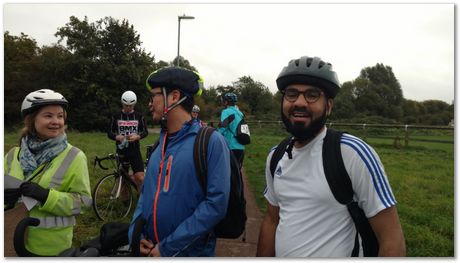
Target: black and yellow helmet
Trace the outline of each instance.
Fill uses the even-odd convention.
[[[167,90],[177,89],[182,91],[188,96],[200,95],[202,92],[202,78],[195,72],[184,68],[178,67],[166,67],[157,70],[151,73],[148,77],[146,81],[146,85],[149,90],[156,87],[164,88]]]

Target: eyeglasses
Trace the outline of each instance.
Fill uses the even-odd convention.
[[[303,92],[298,91],[300,90],[290,88],[292,89],[286,89],[284,92],[284,97],[287,101],[291,102],[295,102],[298,98],[300,94],[304,94],[303,95],[305,99],[308,103],[313,103],[319,100],[320,96],[321,98],[322,91],[318,89],[310,89]]]
[[[153,102],[154,97],[158,95],[163,95],[163,93],[161,92],[150,92],[150,102]]]

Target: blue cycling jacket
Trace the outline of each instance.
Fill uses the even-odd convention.
[[[218,130],[225,138],[230,149],[233,150],[244,150],[245,146],[241,144],[237,141],[236,136],[237,127],[239,123],[244,116],[242,112],[234,106],[227,106],[227,108],[222,111]],[[232,115],[234,115],[234,119],[230,122],[228,118]]]
[[[193,157],[193,149],[195,137],[201,125],[196,121],[191,121],[184,124],[180,131],[168,140],[166,148],[162,151],[166,133],[163,129],[160,134],[160,144],[150,156],[140,197],[129,230],[129,238],[131,242],[135,221],[141,216],[148,221],[143,231],[143,237],[151,240],[155,243],[159,242],[160,256],[214,256],[216,239],[213,233],[213,228],[226,214],[230,188],[230,169],[229,152],[224,138],[215,131],[209,139],[207,162],[208,166],[207,195],[198,180]]]

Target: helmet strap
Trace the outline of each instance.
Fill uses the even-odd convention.
[[[164,107],[163,114],[160,120],[160,122],[161,128],[166,129],[167,129],[167,116],[168,112],[182,103],[188,97],[183,97],[177,102],[169,106],[168,107],[167,99],[166,90],[163,86],[162,90],[163,92],[164,103]]]

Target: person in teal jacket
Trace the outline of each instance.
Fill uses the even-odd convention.
[[[222,102],[225,108],[221,113],[220,120],[217,130],[223,135],[226,140],[229,147],[237,159],[239,164],[241,168],[243,164],[245,150],[245,146],[239,143],[236,137],[238,124],[243,118],[244,114],[240,111],[236,105],[237,101],[237,94],[230,92],[223,95]]]
[[[209,140],[207,155],[207,185],[205,190],[199,182],[193,156],[194,142],[201,125],[197,120],[192,119],[191,114],[194,103],[193,97],[200,94],[201,90],[198,82],[199,76],[192,71],[177,67],[167,67],[154,72],[147,78],[147,85],[151,97],[149,107],[153,120],[161,125],[159,144],[149,157],[144,182],[141,193],[129,230],[130,245],[134,245],[133,239],[140,239],[139,246],[132,249],[139,249],[140,256],[168,257],[177,256],[198,257],[215,255],[216,239],[213,229],[226,215],[230,189],[230,152],[222,135],[217,132],[213,132]],[[146,222],[142,230],[141,236],[132,237],[137,222]]]
[[[86,156],[82,151],[68,143],[65,131],[66,109],[69,103],[60,93],[47,89],[42,89],[30,93],[25,98],[22,104],[21,111],[25,124],[20,141],[20,146],[11,148],[4,159],[4,210],[15,209],[27,202],[29,207],[28,216],[39,219],[40,223],[36,227],[28,226],[25,248],[37,256],[54,256],[71,247],[73,235],[73,228],[76,222],[76,216],[80,214],[83,208],[91,206],[91,193]],[[15,228],[18,222],[10,222],[5,219],[5,228]]]

